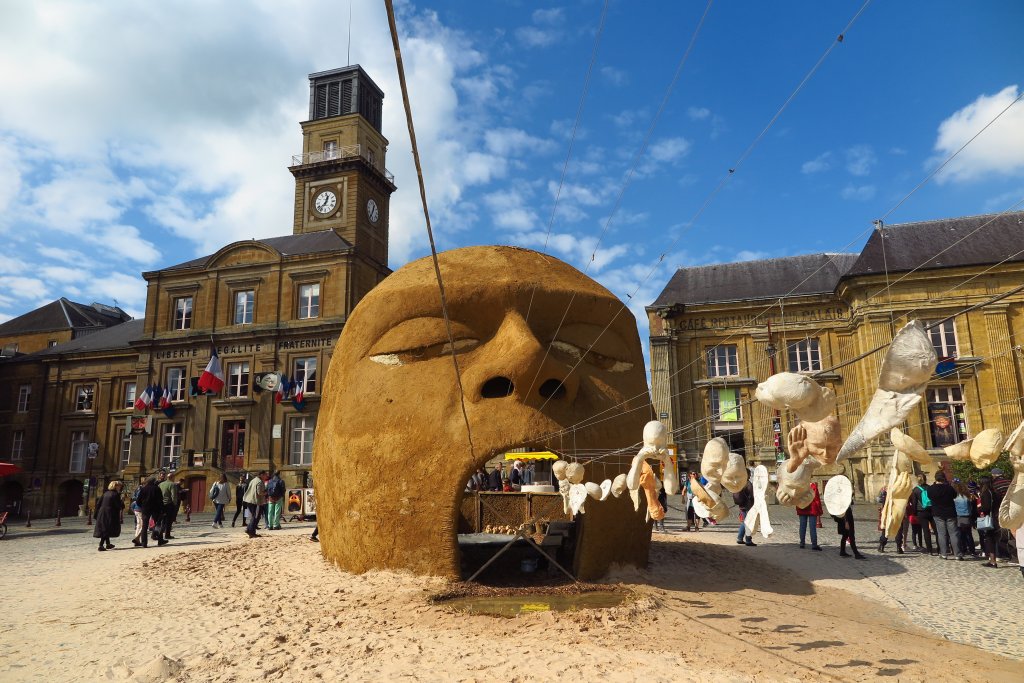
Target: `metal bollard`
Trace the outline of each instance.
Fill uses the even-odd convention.
[[[62,508],[58,507],[56,513],[56,521],[55,526],[60,528],[61,524],[61,509]]]
[[[191,507],[187,505],[186,506],[185,508],[186,512],[186,522],[190,522],[191,521],[190,517]]]
[[[31,528],[31,510],[26,510],[27,519],[26,528]]]

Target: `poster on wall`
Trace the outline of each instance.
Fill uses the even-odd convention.
[[[936,448],[940,448],[952,445],[957,443],[958,439],[953,421],[953,415],[949,404],[929,404],[928,408],[932,437],[932,445]]]
[[[316,503],[314,489],[310,488],[303,489],[304,495],[304,514],[307,516],[316,516]]]
[[[303,513],[303,489],[299,488],[287,489],[285,500],[285,513],[298,515]]]

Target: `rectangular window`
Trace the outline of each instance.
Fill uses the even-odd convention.
[[[18,395],[17,408],[17,413],[24,413],[28,411],[30,403],[32,385],[30,384],[19,385],[19,391]]]
[[[52,348],[56,346],[58,342],[56,341],[58,340],[48,340],[47,345],[48,348]]]
[[[313,283],[311,284],[304,284],[299,286],[298,315],[298,319],[309,319],[319,317],[319,312],[320,304],[319,300],[320,294],[320,283]]]
[[[336,140],[323,141],[323,160],[330,160],[338,158],[338,144]]]
[[[739,390],[736,388],[711,388],[710,392],[711,414],[712,421],[721,422],[738,422],[742,420],[741,407],[739,401]]]
[[[954,320],[948,320],[928,331],[935,351],[940,360],[947,359],[955,359],[958,355],[958,350]]]
[[[167,376],[166,385],[170,393],[170,397],[171,401],[182,401],[186,400],[187,384],[186,372],[184,367],[172,367],[167,369]]]
[[[71,448],[69,468],[69,473],[84,473],[87,455],[89,440],[89,433],[86,431],[73,431],[71,434]]]
[[[178,422],[168,424],[164,425],[162,433],[160,457],[160,466],[164,468],[177,469],[180,463],[183,433],[182,423]]]
[[[712,377],[735,376],[739,374],[738,368],[737,349],[737,345],[720,345],[714,347],[708,348],[706,352],[707,360],[707,376]]]
[[[249,395],[249,361],[244,362],[228,363],[228,370],[227,385],[229,397],[244,397]]]
[[[22,430],[13,431],[10,457],[11,455],[11,461],[21,461],[23,458],[25,432]]]
[[[962,386],[956,386],[929,387],[926,394],[928,404],[929,422],[933,448],[940,448],[958,443],[970,437],[966,417],[966,410]]]
[[[124,385],[124,395],[123,408],[133,408],[136,398],[136,382],[126,382]]]
[[[75,410],[84,412],[93,411],[94,389],[93,385],[84,385],[76,388]]]
[[[119,469],[123,470],[129,465],[130,459],[132,434],[124,428],[117,428],[117,441],[119,449],[119,460],[120,464]]]
[[[316,392],[316,373],[317,361],[316,357],[296,359],[294,367],[293,378],[297,385],[303,385],[303,394],[311,394]]]
[[[254,320],[254,303],[255,295],[254,290],[244,290],[235,293],[234,317],[234,324],[238,325],[245,324],[252,324]]]
[[[298,417],[291,420],[291,441],[290,464],[295,465],[312,465],[312,452],[315,423],[314,417]]]
[[[821,370],[821,361],[818,338],[810,339],[810,338],[787,344],[789,367],[790,372],[815,372]]]
[[[193,301],[193,297],[179,297],[174,300],[174,313],[172,329],[177,330],[186,330],[191,329],[192,325]]]

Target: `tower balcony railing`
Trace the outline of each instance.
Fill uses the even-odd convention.
[[[382,169],[367,155],[362,152],[361,145],[357,144],[294,155],[292,156],[291,167],[328,161],[361,157],[372,166],[382,171],[388,181],[394,183],[394,175],[386,169]]]

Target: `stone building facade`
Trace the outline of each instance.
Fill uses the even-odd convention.
[[[876,387],[878,369],[887,344],[906,322],[916,318],[934,326],[929,333],[941,361],[921,403],[907,419],[906,430],[936,456],[930,472],[944,463],[941,447],[968,438],[986,428],[1014,429],[1021,420],[1024,391],[1021,344],[1024,339],[1024,213],[1017,212],[877,227],[860,253],[810,255],[679,269],[648,311],[651,332],[652,400],[662,420],[673,430],[678,448],[695,465],[707,440],[720,435],[752,462],[764,462],[773,471],[795,417],[787,411],[777,414],[753,401],[753,388],[776,371],[804,372],[837,391],[837,414],[845,436],[857,424]],[[853,482],[857,496],[872,498],[886,481],[892,450],[886,438],[880,440],[822,476],[845,472]]]
[[[95,494],[112,479],[124,479],[129,487],[157,469],[169,469],[187,490],[192,511],[204,510],[208,488],[224,472],[233,483],[245,472],[279,470],[289,487],[311,486],[312,447],[322,386],[341,328],[358,301],[390,272],[387,266],[389,198],[396,188],[385,166],[387,143],[380,129],[383,94],[359,65],[310,75],[310,118],[302,124],[303,146],[290,165],[296,188],[292,235],[231,243],[210,255],[142,274],[147,284],[146,316],[0,361],[0,386],[15,387],[0,394],[0,460],[8,444],[18,443],[17,458],[10,458],[25,471],[8,478],[0,492],[0,505],[38,515],[75,514],[92,485]],[[215,348],[225,375],[225,388],[214,396],[197,391],[196,383]],[[304,388],[304,401],[260,389],[256,381],[260,373],[280,373]],[[170,407],[137,411],[135,401],[149,386],[166,388]],[[30,385],[29,401],[19,401],[18,386]]]

